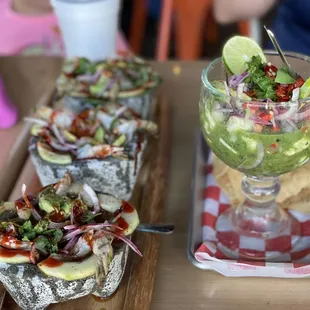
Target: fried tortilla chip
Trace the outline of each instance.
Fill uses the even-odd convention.
[[[277,199],[279,206],[286,209],[294,209],[306,213],[310,213],[310,164],[307,164],[294,171],[280,176],[281,185],[281,189]],[[238,207],[244,200],[241,188],[241,183],[243,176],[243,174],[229,167],[214,155],[213,156],[213,173],[217,184],[227,196],[231,203],[232,207]]]

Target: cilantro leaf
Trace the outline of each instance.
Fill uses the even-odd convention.
[[[36,234],[40,234],[47,230],[49,225],[49,222],[50,221],[42,219],[44,220],[41,220],[35,225],[34,230],[36,233]]]
[[[20,235],[24,238],[28,238],[28,240],[32,240],[35,239],[36,235],[36,233],[32,225],[31,221],[26,221],[19,227],[19,231]]]
[[[251,85],[256,94],[256,98],[264,99],[268,99],[275,100],[276,98],[275,85],[274,81],[267,76],[265,75],[264,68],[264,64],[262,64],[262,61],[260,56],[253,56],[251,60],[247,63],[248,67],[248,72],[250,73],[250,77],[246,78],[246,82]]]

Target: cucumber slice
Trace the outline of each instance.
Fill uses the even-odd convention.
[[[250,132],[254,123],[251,120],[240,117],[235,116],[231,116],[227,122],[227,130],[230,132],[241,131],[245,131]]]
[[[59,154],[54,152],[47,148],[48,147],[40,142],[37,142],[37,149],[39,154],[41,158],[48,162],[57,164],[61,164],[63,165],[72,163],[72,159],[70,155],[66,154]]]
[[[102,144],[104,143],[105,132],[104,128],[100,126],[101,127],[98,127],[95,133],[94,138],[96,141]]]
[[[43,126],[37,124],[35,125],[31,128],[31,135],[35,136],[39,136],[39,135],[42,131]]]
[[[119,146],[123,145],[126,141],[126,136],[127,135],[123,134],[121,135],[113,142],[112,146]]]
[[[66,130],[64,130],[63,133],[65,139],[69,142],[75,142],[77,141],[77,137],[68,131]]]
[[[101,194],[97,194],[100,202],[100,207],[104,210],[113,213],[118,210],[122,205],[122,200],[110,195]],[[136,228],[139,224],[140,222],[139,217],[137,211],[133,208],[132,212],[123,212],[121,218],[127,222],[128,226],[128,228],[121,232],[125,235],[125,236],[133,233]]]
[[[83,279],[93,275],[96,273],[97,259],[95,255],[91,255],[91,256],[81,261],[77,262],[62,261],[57,255],[52,255],[45,260],[44,260],[37,265],[40,270],[45,274],[49,276],[58,278],[70,281],[74,280]]]
[[[16,250],[6,249],[2,247],[0,247],[0,263],[17,264],[30,263],[30,251],[24,250]]]

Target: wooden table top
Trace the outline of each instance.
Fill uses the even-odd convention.
[[[172,140],[172,146],[166,204],[166,222],[173,222],[176,226],[176,230],[173,235],[162,237],[161,242],[160,256],[158,264],[152,301],[151,310],[199,310],[203,309],[214,310],[237,310],[241,309],[258,310],[269,308],[275,310],[297,309],[302,310],[310,309],[309,279],[302,279],[226,278],[213,272],[200,270],[190,264],[186,256],[186,250],[189,212],[191,205],[191,188],[192,166],[194,151],[194,140],[195,130],[199,127],[198,106],[201,70],[206,66],[206,62],[199,62],[179,62],[153,63],[155,68],[162,76],[165,82],[163,86],[166,95],[173,109]],[[60,59],[46,58],[33,58],[0,58],[0,72],[6,79],[9,84],[9,93],[14,101],[22,110],[23,115],[41,99],[52,88],[61,63]],[[15,127],[6,132],[0,131],[1,142],[4,136],[7,141],[14,141],[19,130]],[[5,144],[0,151],[0,165],[2,170],[7,161],[9,145]],[[101,310],[113,310],[113,305],[102,304]],[[76,302],[74,309],[82,310]],[[91,304],[88,309],[96,309]],[[3,187],[3,176],[0,180]],[[5,198],[2,193],[0,199]]]

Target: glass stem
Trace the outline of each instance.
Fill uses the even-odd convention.
[[[268,236],[269,224],[270,221],[278,220],[280,224],[277,228],[277,233],[286,229],[289,221],[286,221],[287,215],[282,209],[277,206],[276,202],[276,198],[280,190],[280,183],[278,177],[260,178],[245,176],[242,181],[242,191],[246,198],[243,204],[236,211],[232,219],[235,225],[242,233],[250,236],[254,236],[262,233],[263,230],[267,237]],[[275,231],[272,232],[274,235]]]
[[[258,178],[254,177],[244,176],[242,182],[242,189],[243,193],[246,198],[245,203],[250,206],[254,206],[258,208],[266,208],[275,207],[275,200],[280,191],[280,183],[278,177],[262,178]]]

